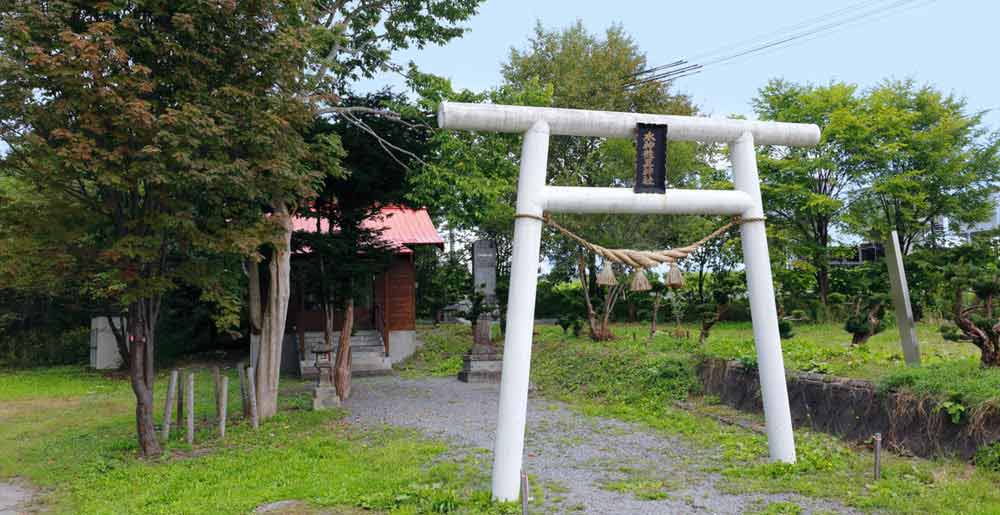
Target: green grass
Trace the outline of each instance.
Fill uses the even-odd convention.
[[[41,399],[72,398],[126,392],[131,392],[128,381],[109,381],[103,374],[81,367],[63,366],[59,367],[20,370],[0,373],[0,401],[7,401]]]
[[[949,459],[926,460],[886,454],[883,461],[883,479],[876,482],[871,477],[872,456],[869,450],[850,446],[834,437],[805,430],[796,430],[798,460],[795,465],[769,463],[765,436],[675,407],[675,402],[699,390],[693,369],[701,349],[695,340],[686,341],[660,336],[648,341],[648,328],[638,325],[614,327],[618,340],[598,343],[566,335],[556,326],[537,326],[532,356],[532,380],[541,395],[565,401],[584,414],[609,417],[639,423],[671,435],[679,435],[698,448],[711,450],[709,457],[694,465],[725,477],[717,485],[734,492],[794,492],[817,498],[829,498],[863,510],[875,510],[886,513],[1000,514],[1000,473],[977,469],[967,463]],[[421,329],[424,357],[446,355],[471,341],[468,328],[454,326]],[[641,478],[628,478],[605,487],[642,495],[670,494]],[[724,324],[717,328],[714,338],[733,340],[750,337],[748,324]],[[821,334],[799,328],[799,342],[786,346],[786,357]],[[796,506],[787,502],[762,507],[764,513],[796,513]],[[411,373],[437,368],[428,361],[410,368]],[[889,343],[873,341],[873,352]],[[960,360],[949,362],[943,360],[941,366],[952,366]],[[829,348],[839,345],[831,335]],[[895,372],[914,373],[901,366]],[[726,410],[719,406],[702,406],[707,409]],[[749,416],[730,412],[731,416]]]
[[[342,411],[311,412],[309,397],[301,383],[284,381],[289,387],[280,400],[281,412],[254,432],[239,415],[239,387],[233,370],[228,370],[231,385],[229,410],[233,422],[223,443],[215,435],[211,374],[203,369],[197,373],[196,406],[198,430],[194,447],[185,444],[180,431],[175,431],[163,457],[152,460],[137,460],[133,418],[134,402],[127,381],[68,368],[0,373],[0,477],[21,476],[40,489],[45,508],[56,513],[247,513],[260,504],[294,498],[314,507],[348,507],[392,513],[497,513],[514,510],[510,505],[492,505],[480,456],[472,453],[464,459],[445,458],[455,455],[446,444],[421,437],[414,432],[388,428],[362,429],[344,422]],[[160,379],[158,393],[162,395],[165,382]],[[162,411],[162,398],[157,397],[157,409]]]
[[[936,324],[920,323],[917,327],[918,339],[921,350],[922,366],[917,368],[905,366],[895,328],[889,328],[871,338],[864,346],[850,346],[850,336],[837,324],[805,324],[796,326],[794,337],[781,343],[787,369],[869,380],[882,389],[907,392],[919,397],[929,397],[961,403],[971,409],[993,404],[1000,400],[1000,369],[984,369],[979,366],[979,350],[970,343],[945,341],[941,336]],[[751,325],[743,323],[728,323],[719,325],[712,333],[704,348],[697,351],[711,357],[756,361]],[[674,339],[664,335],[654,339],[654,345],[667,348],[677,345]]]
[[[445,377],[457,375],[463,366],[462,356],[468,352],[472,345],[472,335],[470,326],[461,324],[440,324],[442,325],[421,327],[419,337],[424,344],[408,359],[395,367],[404,377],[424,376]]]

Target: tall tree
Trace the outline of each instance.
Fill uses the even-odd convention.
[[[505,314],[506,299],[505,286],[509,282],[510,260],[512,250],[513,222],[520,144],[520,135],[458,131],[437,131],[429,138],[426,159],[408,178],[406,199],[413,204],[427,206],[432,216],[439,221],[446,221],[450,229],[494,242],[497,250],[497,295],[501,316]],[[550,104],[551,88],[541,86],[536,80],[519,87],[503,87],[480,93],[466,90],[455,91],[447,79],[414,71],[409,74],[411,87],[417,92],[419,109],[429,117],[434,116],[441,101],[486,102],[501,104],[542,106]]]
[[[309,118],[307,108],[289,95],[300,79],[305,57],[300,11],[294,2],[191,2],[136,1],[88,3],[56,2],[7,2],[0,15],[0,136],[10,148],[0,165],[0,173],[16,177],[46,199],[45,216],[22,216],[17,222],[25,237],[44,239],[40,246],[73,257],[86,273],[84,291],[126,312],[126,324],[115,328],[120,342],[128,341],[131,382],[136,399],[136,418],[140,453],[145,456],[159,455],[152,414],[156,330],[162,298],[183,281],[199,286],[209,297],[224,298],[226,293],[214,288],[213,259],[222,254],[247,252],[269,235],[262,218],[246,216],[247,198],[265,202],[258,180],[284,185],[299,184],[305,174],[299,160],[303,147],[297,126]],[[293,199],[301,190],[296,186],[280,193]]]
[[[843,221],[849,193],[857,187],[863,171],[844,141],[851,127],[856,126],[861,102],[853,85],[836,82],[823,86],[793,84],[782,80],[772,80],[758,92],[753,104],[756,114],[763,120],[818,124],[822,131],[821,142],[814,147],[794,148],[765,146],[759,148],[759,162],[765,210],[774,223],[780,224],[789,236],[792,250],[810,264],[816,281],[816,292],[822,305],[827,305],[830,288],[830,248],[833,241],[831,230]]]
[[[370,291],[374,275],[384,270],[396,249],[381,238],[381,226],[390,222],[380,208],[398,202],[401,198],[410,162],[423,154],[427,133],[423,124],[376,119],[369,122],[368,127],[377,132],[386,149],[372,144],[370,134],[349,121],[334,123],[318,120],[309,138],[330,151],[319,155],[327,160],[327,173],[315,204],[302,211],[302,215],[317,219],[317,231],[299,233],[301,245],[310,249],[313,274],[325,315],[324,333],[325,343],[331,347],[335,311],[339,307],[344,313],[335,368],[335,382],[340,399],[347,399],[350,391],[350,338],[352,333],[355,296]],[[393,108],[409,112],[404,97],[387,90],[350,100],[350,104],[379,109]]]
[[[989,134],[982,122],[983,113],[967,113],[964,99],[942,93],[927,85],[918,85],[912,80],[884,82],[867,93],[853,124],[844,128],[844,139],[850,146],[851,159],[863,171],[862,186],[854,191],[849,222],[854,230],[867,236],[884,237],[894,230],[898,233],[904,254],[921,239],[932,245],[938,244],[942,236],[934,226],[947,220],[953,230],[986,219],[992,212],[991,194],[996,191],[1000,180],[1000,134]]]
[[[350,123],[362,131],[385,152],[395,156],[400,152],[372,126],[370,119],[391,120],[406,124],[399,114],[383,106],[352,104],[351,84],[358,79],[372,78],[379,73],[390,71],[400,72],[401,68],[390,60],[394,52],[414,45],[421,48],[428,44],[442,44],[462,35],[465,30],[458,24],[471,17],[482,0],[319,0],[309,4],[310,9],[303,10],[300,18],[310,26],[309,38],[304,40],[309,51],[309,66],[302,70],[307,74],[291,91],[314,107],[318,115]],[[299,206],[287,198],[272,194],[270,216],[281,229],[281,236],[271,248],[269,284],[263,285],[259,274],[249,274],[251,331],[262,333],[257,371],[258,401],[263,418],[276,413],[280,358],[290,287],[290,263],[292,227],[291,215]],[[399,163],[413,156],[396,157]]]
[[[613,25],[601,35],[589,33],[580,21],[562,30],[550,30],[537,26],[525,49],[513,49],[502,70],[506,86],[520,89],[531,83],[540,83],[552,88],[551,107],[687,115],[697,111],[687,96],[671,92],[667,84],[659,82],[631,83],[636,74],[647,67],[646,56],[621,26]],[[600,138],[553,138],[549,152],[548,183],[575,186],[625,186],[631,184],[634,174],[635,145],[632,141]],[[654,248],[677,244],[687,237],[676,230],[676,220],[655,219],[651,217],[614,215],[610,216],[563,216],[561,220],[595,243],[608,247]],[[682,185],[708,170],[707,157],[713,147],[684,142],[670,142],[668,153],[668,175],[672,186]],[[579,252],[575,243],[549,237],[545,253],[562,267],[557,269],[589,277],[582,294],[589,297],[598,291],[596,280],[598,262],[594,256],[586,256],[585,272],[575,271]],[[592,337],[605,338],[607,332],[599,321],[608,318],[592,309],[588,309]],[[602,305],[609,309],[613,307],[617,289],[609,289]]]

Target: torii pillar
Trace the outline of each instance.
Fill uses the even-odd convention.
[[[816,125],[545,108],[442,102],[437,116],[440,128],[501,132],[524,133],[516,207],[518,216],[515,221],[512,262],[492,485],[493,497],[505,501],[517,500],[523,456],[535,300],[539,265],[543,213],[716,214],[742,217],[741,233],[770,456],[772,460],[793,463],[796,457],[764,220],[754,144],[812,146],[819,141],[820,131]],[[735,190],[667,190],[665,194],[641,194],[626,188],[555,187],[545,185],[550,135],[631,138],[638,123],[667,124],[669,140],[729,143]]]

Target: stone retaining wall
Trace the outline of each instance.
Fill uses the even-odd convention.
[[[939,409],[935,401],[895,392],[880,393],[871,382],[811,373],[793,373],[788,379],[790,405],[794,424],[833,434],[854,442],[869,439],[874,433],[882,433],[884,444],[890,449],[919,456],[958,455],[964,458],[970,458],[979,446],[1000,440],[1000,414],[995,410],[984,410],[964,416],[960,424],[954,424],[947,413]],[[744,411],[761,412],[762,408],[758,375],[756,369],[748,369],[739,362],[711,359],[701,363],[699,373],[706,394],[718,396],[723,403]]]

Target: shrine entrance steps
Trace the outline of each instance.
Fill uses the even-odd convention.
[[[351,338],[352,366],[352,377],[387,375],[392,374],[392,365],[390,357],[386,356],[385,348],[382,336],[377,330],[357,330]],[[302,361],[302,373],[304,378],[316,378],[317,370],[313,361]],[[313,344],[322,344],[322,334],[319,333],[320,341],[314,343],[307,336],[307,345],[311,348]],[[334,333],[335,347],[339,337],[339,333]],[[336,359],[336,353],[334,353],[334,362]]]

